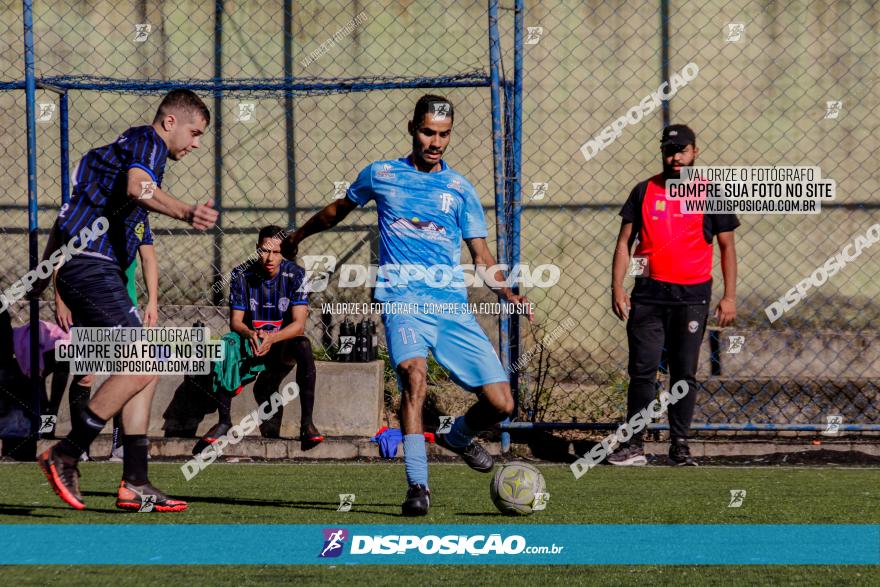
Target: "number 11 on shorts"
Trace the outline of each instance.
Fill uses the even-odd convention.
[[[414,330],[411,326],[410,328],[400,327],[399,331],[404,344],[410,344],[416,342],[416,335]],[[411,342],[407,337],[407,331],[408,329],[411,337]]]

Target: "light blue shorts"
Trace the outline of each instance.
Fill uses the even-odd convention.
[[[395,369],[401,362],[414,357],[427,357],[429,350],[437,362],[450,372],[451,377],[456,383],[469,391],[474,391],[485,384],[510,381],[494,348],[472,313],[438,313],[432,314],[402,313],[398,314],[386,314],[382,316],[390,358]]]

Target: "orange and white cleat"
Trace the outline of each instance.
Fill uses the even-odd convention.
[[[141,485],[135,485],[124,480],[120,484],[117,497],[116,507],[125,510],[143,512],[180,512],[188,509],[188,502],[171,498],[153,486],[148,482]]]

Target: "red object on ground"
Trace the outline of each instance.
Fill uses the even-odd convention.
[[[435,443],[435,437],[434,433],[429,432],[425,432],[424,435],[426,439],[429,443]],[[382,426],[373,437],[377,437],[390,428],[387,426]]]

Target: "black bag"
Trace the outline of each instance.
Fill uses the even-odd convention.
[[[22,375],[13,355],[12,328],[9,312],[0,312],[0,438],[28,438],[31,434],[31,422],[21,403],[24,398],[20,398],[21,390],[29,389],[29,383]]]

